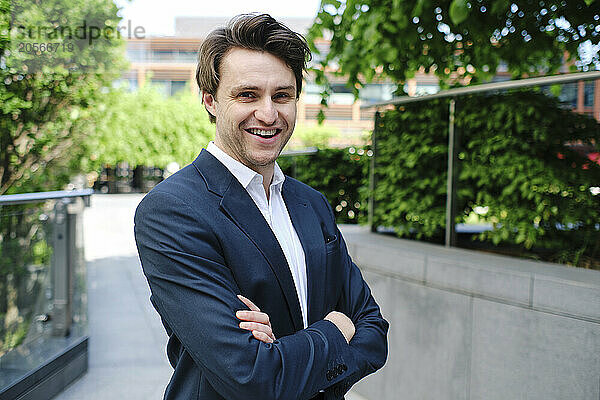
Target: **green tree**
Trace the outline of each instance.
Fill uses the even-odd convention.
[[[599,64],[598,51],[579,52],[579,46],[583,44],[589,49],[596,45],[600,36],[600,2],[592,0],[556,0],[534,1],[484,0],[346,0],[323,0],[314,24],[309,33],[309,39],[331,37],[330,51],[316,70],[318,84],[326,84],[323,67],[334,61],[339,67],[338,73],[348,77],[348,84],[356,92],[377,75],[390,78],[397,83],[403,83],[422,68],[426,72],[433,71],[439,77],[442,88],[452,84],[459,78],[474,82],[489,80],[503,61],[514,78],[557,72],[564,63],[574,62],[573,67],[585,70]],[[314,45],[312,51],[318,52]]]
[[[94,117],[95,132],[86,139],[87,156],[84,165],[84,170],[98,169],[105,165],[115,165],[121,162],[126,162],[133,166],[144,165],[164,168],[169,162],[176,162],[180,165],[189,164],[214,136],[214,125],[209,122],[207,113],[199,98],[187,88],[176,96],[166,98],[150,85],[146,85],[133,93],[122,89],[113,90],[106,95],[105,102],[96,111]]]
[[[115,29],[119,20],[116,5],[110,0],[92,0],[84,2],[72,0],[49,0],[45,1],[13,0],[9,2],[3,0],[0,4],[2,30],[0,72],[0,194],[17,192],[56,189],[66,183],[71,173],[79,168],[79,163],[84,153],[81,146],[88,134],[93,131],[92,116],[103,100],[103,92],[125,67],[123,41]]]

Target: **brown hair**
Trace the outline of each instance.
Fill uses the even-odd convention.
[[[215,96],[218,88],[220,78],[219,71],[222,60],[229,49],[236,47],[267,52],[281,59],[292,69],[296,80],[296,94],[299,98],[302,86],[302,75],[306,68],[306,63],[312,57],[309,48],[303,36],[293,31],[267,14],[260,14],[252,13],[238,15],[230,20],[226,27],[218,28],[212,31],[202,43],[199,50],[196,74],[196,80],[200,90]],[[209,112],[210,121],[215,123],[215,117]]]

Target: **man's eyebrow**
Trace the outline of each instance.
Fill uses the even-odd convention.
[[[276,91],[285,90],[283,91],[288,90],[295,90],[295,86],[291,85],[287,85],[289,86],[281,86],[276,88]]]
[[[232,92],[238,92],[247,90],[251,90],[256,91],[260,89],[256,86],[244,85],[238,85],[240,86],[236,86],[231,89]]]
[[[262,89],[256,86],[246,85],[240,85],[238,86],[234,86],[231,90],[232,93],[244,91],[248,90],[255,91],[259,91]],[[288,86],[280,86],[275,89],[275,91],[295,90],[295,86],[291,85],[286,85]]]

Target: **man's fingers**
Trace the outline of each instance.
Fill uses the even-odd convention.
[[[260,308],[253,303],[252,301],[241,295],[237,295],[237,296],[250,310],[255,311],[260,311]]]
[[[238,297],[250,310],[240,310],[236,312],[236,317],[244,322],[239,323],[240,328],[250,330],[255,338],[266,343],[272,343],[275,339],[271,326],[268,314],[261,312],[259,307],[255,305],[252,301],[241,295],[237,295]]]
[[[239,324],[240,328],[252,331],[262,332],[264,333],[271,338],[274,339],[274,336],[272,330],[270,326],[256,323],[252,322],[242,322]]]
[[[236,312],[236,317],[241,320],[245,321],[256,322],[262,324],[269,325],[270,327],[270,322],[269,317],[266,313],[255,311],[249,311],[241,310]]]
[[[258,331],[254,330],[256,331],[252,331],[253,336],[257,339],[265,343],[273,343],[274,340],[266,334],[264,332]]]

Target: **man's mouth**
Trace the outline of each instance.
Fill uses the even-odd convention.
[[[272,129],[268,130],[258,129],[246,129],[246,132],[250,133],[250,134],[264,138],[270,138],[275,136],[282,130],[278,129]]]

